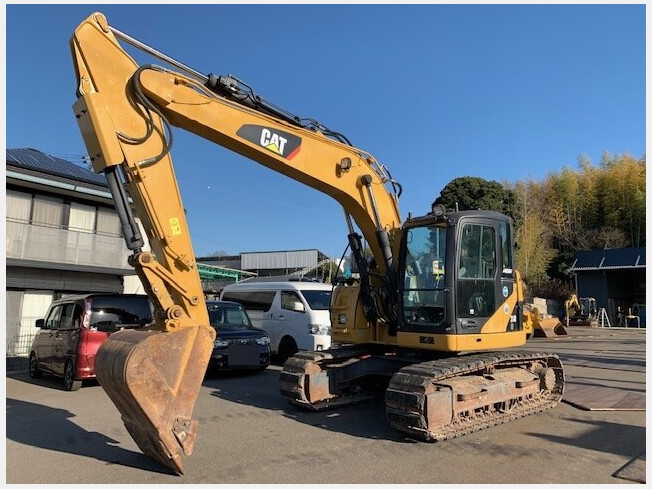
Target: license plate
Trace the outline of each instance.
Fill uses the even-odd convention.
[[[245,366],[258,365],[260,362],[258,350],[250,345],[230,345],[228,351],[228,360],[229,366]]]

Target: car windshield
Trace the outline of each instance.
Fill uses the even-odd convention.
[[[209,312],[210,324],[215,327],[220,326],[241,326],[248,327],[252,325],[243,307],[238,304],[209,304],[208,307]]]
[[[146,296],[139,297],[121,296],[97,296],[92,299],[91,308],[90,327],[102,331],[112,332],[121,327],[141,327],[153,321],[150,303]]]
[[[331,290],[303,290],[302,293],[307,302],[312,310],[328,310],[330,306],[331,294]]]

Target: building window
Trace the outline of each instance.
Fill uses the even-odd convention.
[[[97,208],[93,206],[85,205],[74,202],[71,202],[70,207],[70,211],[68,225],[68,229],[72,231],[78,231],[92,233],[95,231],[96,214]]]
[[[85,233],[92,233],[115,237],[121,237],[121,223],[115,210],[109,207],[98,207],[77,202],[67,202],[62,199],[45,195],[33,195],[29,193],[7,189],[6,194],[6,217],[8,222],[30,223],[39,226],[52,227]]]
[[[100,207],[97,211],[97,221],[96,230],[97,234],[103,234],[113,236],[121,236],[121,226],[119,218],[117,214],[114,210]]]
[[[10,190],[7,190],[6,195],[6,214],[7,220],[21,222],[29,222],[31,212],[32,200],[32,195],[27,193]]]
[[[49,227],[61,227],[64,210],[64,204],[62,199],[40,195],[34,196],[31,220],[33,224],[41,225]]]

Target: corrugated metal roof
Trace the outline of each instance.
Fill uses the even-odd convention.
[[[246,270],[272,269],[293,268],[302,268],[316,265],[318,261],[318,251],[314,249],[312,250],[302,250],[274,252],[255,252],[241,253],[241,267]]]
[[[638,248],[624,248],[604,250],[581,251],[577,252],[575,261],[569,271],[598,270],[609,269],[642,268],[646,267],[645,247]]]
[[[29,148],[21,148],[17,149],[6,149],[6,163],[22,168],[41,172],[52,175],[55,175],[77,181],[85,182],[107,187],[106,179],[103,174],[96,174],[91,169],[84,168],[64,159],[48,155],[40,151]]]

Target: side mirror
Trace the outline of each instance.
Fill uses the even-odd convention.
[[[293,311],[300,312],[305,312],[305,308],[303,304],[303,303],[296,301],[298,302],[294,302],[291,304],[291,308]]]
[[[35,327],[38,328],[44,328],[45,324],[45,323],[44,319],[37,319],[35,322]]]

